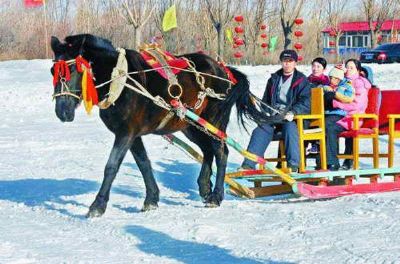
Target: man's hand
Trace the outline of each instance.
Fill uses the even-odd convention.
[[[284,119],[288,121],[288,122],[292,122],[294,118],[294,113],[290,111],[289,112],[288,111],[284,117]]]

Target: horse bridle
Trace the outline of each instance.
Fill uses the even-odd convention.
[[[86,67],[90,69],[90,63],[85,60],[80,54],[75,59],[67,60],[68,61],[62,60],[58,60],[54,62],[53,68],[56,68],[53,75],[53,84],[55,89],[57,83],[60,82],[61,86],[60,92],[56,93],[56,91],[52,94],[53,99],[60,96],[64,96],[64,95],[73,97],[79,100],[82,100],[82,95],[78,96],[75,92],[79,92],[81,90],[75,90],[71,89],[69,85],[70,79],[70,72],[71,74],[70,65],[76,65],[77,70],[80,74],[82,71],[82,66]]]

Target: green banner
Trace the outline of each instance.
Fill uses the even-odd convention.
[[[269,43],[269,51],[271,52],[275,50],[276,48],[278,37],[276,36],[274,36],[270,38]]]

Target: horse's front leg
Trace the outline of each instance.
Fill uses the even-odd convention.
[[[124,158],[128,150],[131,146],[133,141],[133,136],[124,134],[125,135],[116,135],[113,147],[106,165],[104,172],[104,176],[102,184],[100,189],[94,201],[90,207],[86,217],[97,217],[103,215],[106,209],[109,198],[111,186],[115,177]]]
[[[138,167],[142,174],[146,188],[146,196],[142,210],[142,211],[146,211],[158,208],[159,194],[159,190],[153,174],[153,172],[150,161],[147,155],[146,150],[143,144],[141,137],[136,138],[131,147],[130,150],[135,160]]]
[[[212,145],[215,153],[217,169],[215,186],[213,192],[207,197],[206,206],[211,207],[215,207],[219,206],[224,198],[224,180],[226,171],[227,163],[227,159],[229,151],[225,143],[221,149],[221,145],[222,143],[217,141],[213,141]]]

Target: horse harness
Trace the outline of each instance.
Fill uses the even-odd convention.
[[[56,61],[53,67],[54,71],[53,76],[53,84],[55,88],[56,83],[59,82],[61,83],[61,88],[59,93],[58,91],[58,94],[55,90],[52,96],[54,100],[58,96],[66,95],[71,96],[79,100],[82,98],[73,92],[79,92],[79,90],[71,90],[68,84],[71,78],[69,67],[70,66],[74,64],[76,64],[76,59],[73,59],[65,61],[63,60]]]
[[[132,72],[128,73],[127,70],[126,54],[124,49],[118,49],[119,55],[117,64],[113,71],[111,84],[110,85],[110,91],[105,99],[98,104],[101,109],[106,109],[116,101],[121,93],[124,87],[128,88],[151,99],[155,104],[169,111],[168,112],[156,128],[158,130],[164,127],[174,116],[176,113],[182,120],[185,113],[179,113],[179,111],[171,111],[173,110],[170,105],[160,96],[152,96],[143,85],[130,76],[145,71]],[[176,76],[172,71],[175,67],[169,65],[165,58],[165,54],[156,47],[152,45],[147,45],[140,48],[148,54],[149,54],[161,64],[161,68],[164,70],[168,84],[168,93],[171,98],[180,102],[180,98],[183,93],[183,87],[180,85]],[[226,94],[219,94],[209,87],[205,87],[205,80],[201,73],[196,70],[193,62],[183,57],[183,59],[187,62],[189,70],[179,69],[185,71],[194,73],[197,82],[200,88],[200,90],[197,95],[198,99],[193,107],[185,105],[188,108],[199,109],[203,104],[205,97],[208,96],[219,100],[223,100],[226,98]],[[230,86],[228,92],[232,84],[229,80],[220,78],[228,82]],[[135,84],[133,85],[127,83],[127,78]],[[154,68],[146,71],[157,71],[159,68]],[[101,84],[96,87],[100,87],[104,84]]]
[[[182,104],[180,98],[183,93],[183,89],[172,70],[175,67],[168,65],[165,59],[159,51],[153,47],[147,47],[146,52],[150,53],[155,58],[160,62],[161,67],[132,72],[128,72],[128,68],[125,49],[117,49],[119,53],[117,64],[113,70],[112,75],[110,80],[95,86],[96,89],[110,83],[110,91],[102,101],[98,103],[99,109],[106,109],[115,103],[119,97],[124,87],[128,88],[150,99],[154,103],[168,111],[168,112],[156,129],[162,129],[172,119],[175,114],[182,120],[184,119],[190,124],[196,127],[216,140],[221,141],[221,139],[210,133],[205,129],[191,121],[185,118],[185,109],[190,108],[199,109],[202,105],[206,96],[220,100],[224,100],[227,94],[221,94],[217,93],[211,88],[205,86],[205,80],[204,75],[228,82],[229,86],[227,93],[231,88],[233,83],[231,80],[210,74],[197,71],[193,62],[183,57],[187,61],[189,69],[178,69],[180,70],[193,73],[200,88],[197,101],[193,107]],[[68,61],[60,60],[55,62],[54,67],[53,83],[54,87],[58,81],[61,82],[61,89],[59,93],[54,93],[53,98],[64,95],[71,96],[81,101],[83,95],[79,96],[73,92],[78,92],[80,91],[71,90],[67,83],[70,81],[70,72],[69,67],[75,63],[78,72],[89,71],[94,80],[90,64],[80,54],[76,58]],[[158,95],[154,96],[140,83],[131,76],[137,74],[154,71],[160,68],[164,70],[168,78],[168,93],[176,104],[181,107],[172,107],[165,99]],[[128,78],[134,85],[127,83]],[[253,94],[253,99],[256,100],[256,98]]]

